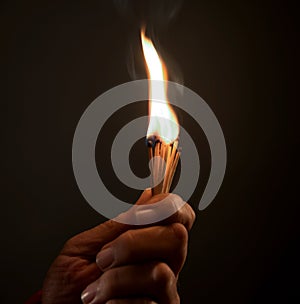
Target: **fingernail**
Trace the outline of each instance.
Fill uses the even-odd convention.
[[[111,248],[107,248],[102,251],[101,250],[97,256],[97,258],[96,262],[98,266],[99,266],[101,270],[105,270],[106,269],[110,266],[111,266],[114,260],[113,250]]]
[[[83,291],[81,295],[81,299],[84,304],[87,304],[91,302],[94,298],[96,293],[96,289],[91,285],[89,286]]]

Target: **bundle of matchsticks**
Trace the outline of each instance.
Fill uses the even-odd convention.
[[[153,195],[164,193],[168,193],[172,184],[173,179],[178,163],[180,157],[180,153],[178,150],[178,141],[176,140],[171,144],[167,144],[159,140],[153,141],[148,141],[148,149],[149,155],[150,165],[152,169],[152,184],[151,186]]]

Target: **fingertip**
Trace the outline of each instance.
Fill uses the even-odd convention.
[[[168,197],[169,200],[177,206],[178,205],[182,206],[183,202],[185,204],[186,202],[181,198],[182,197],[178,195],[173,193],[170,193]]]

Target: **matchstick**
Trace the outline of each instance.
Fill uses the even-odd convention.
[[[159,140],[153,141],[148,140],[148,151],[150,163],[150,166],[152,166],[152,182],[151,186],[153,195],[164,193],[168,193],[172,184],[173,178],[175,174],[178,163],[180,157],[180,153],[178,151],[178,143],[177,139],[173,144],[167,144]],[[153,156],[154,157],[161,157],[165,161],[165,165],[157,158],[153,160]],[[160,184],[158,182],[161,180]]]

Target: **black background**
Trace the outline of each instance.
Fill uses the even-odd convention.
[[[294,303],[296,297],[298,256],[297,241],[298,199],[294,195],[298,159],[292,155],[299,140],[294,127],[297,98],[297,55],[296,7],[285,1],[185,1],[175,21],[161,33],[159,40],[165,52],[169,54],[179,67],[186,86],[192,89],[205,99],[216,115],[223,129],[228,149],[228,167],[222,187],[213,203],[204,212],[197,212],[197,220],[191,233],[188,259],[179,281],[182,303],[256,303],[279,300],[283,303]],[[131,80],[126,65],[130,38],[138,34],[135,22],[122,18],[111,1],[30,1],[5,1],[1,3],[1,71],[3,75],[1,109],[2,177],[1,184],[1,234],[1,303],[21,303],[41,286],[46,271],[65,241],[70,237],[105,220],[86,203],[78,189],[72,172],[71,153],[73,135],[78,121],[86,107],[100,94],[117,85]],[[191,124],[192,135],[199,139],[204,175],[190,203],[196,209],[209,169],[209,151],[203,134]],[[122,194],[133,202],[138,193],[124,190]],[[129,112],[138,115],[147,108],[143,107]]]

